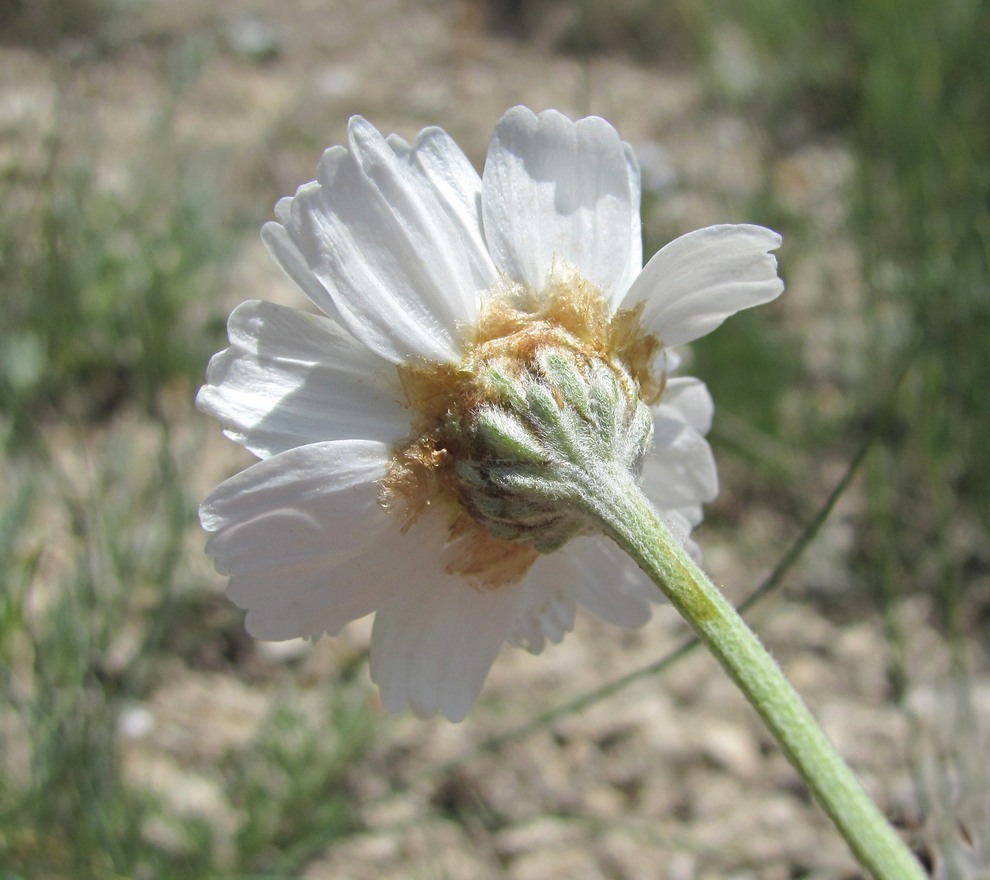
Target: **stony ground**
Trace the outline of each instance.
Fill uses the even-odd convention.
[[[97,96],[102,131],[124,151],[162,94],[160,50],[195,35],[212,45],[205,68],[179,107],[180,136],[230,150],[229,181],[257,192],[260,225],[274,200],[309,179],[322,146],[341,141],[348,115],[361,112],[381,129],[411,137],[425,124],[442,124],[480,165],[493,122],[513,103],[608,117],[639,152],[651,195],[648,226],[664,238],[711,222],[746,220],[744,206],[769,179],[790,210],[810,224],[799,253],[782,252],[789,291],[774,308],[777,320],[801,336],[823,406],[840,406],[828,372],[857,331],[841,321],[841,297],[857,296],[855,253],[842,237],[842,190],[851,164],[839,145],[812,142],[771,158],[760,132],[746,119],[708,101],[701,75],[673,53],[669,64],[642,66],[618,52],[597,55],[589,65],[553,48],[573,24],[570,5],[546,3],[541,25],[525,41],[491,34],[483,6],[442,0],[417,3],[383,0],[284,3],[152,1],[139,22],[121,21],[118,51],[76,67],[77,87]],[[710,658],[698,651],[669,669],[491,750],[480,750],[489,737],[653,662],[682,641],[685,627],[664,607],[647,627],[628,634],[581,616],[574,634],[538,659],[506,646],[475,711],[460,725],[381,714],[371,753],[349,771],[354,813],[368,830],[314,858],[306,878],[661,878],[677,880],[811,877],[826,880],[861,876],[847,852],[752,712]],[[921,597],[902,609],[911,636],[909,712],[890,704],[883,622],[850,597],[845,561],[863,505],[854,485],[800,566],[753,618],[764,639],[878,802],[918,847],[965,843],[982,807],[967,794],[984,743],[956,712],[948,682],[951,660]],[[239,822],[213,769],[250,742],[272,705],[288,697],[314,706],[315,724],[328,682],[357,661],[362,681],[371,625],[363,620],[333,641],[247,648],[244,669],[176,660],[153,695],[121,718],[126,774],[218,828],[221,854]],[[724,495],[699,537],[712,575],[739,602],[770,569],[805,521],[752,489],[742,463],[723,461]],[[25,49],[2,48],[5,81],[20,84],[0,95],[0,124],[26,129],[52,111],[53,82],[48,61]],[[255,296],[302,306],[301,299],[253,241],[246,245],[231,282],[208,307],[217,313]],[[209,437],[188,484],[202,493],[245,461],[181,399],[179,436]],[[800,472],[808,511],[816,508],[842,473],[849,450],[822,456],[774,448]],[[210,573],[196,532],[188,538],[189,568],[222,595],[223,581]],[[970,690],[984,724],[990,723],[990,679]],[[167,844],[169,828],[150,828],[149,836]],[[725,75],[745,79],[744,57]]]

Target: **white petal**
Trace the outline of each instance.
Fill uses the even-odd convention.
[[[248,520],[271,510],[274,502],[291,501],[326,501],[329,496],[366,486],[381,477],[389,457],[389,449],[384,443],[370,441],[350,440],[314,444],[289,451],[256,464],[225,481],[204,500],[200,507],[200,519],[205,530],[214,532],[240,521]]]
[[[630,192],[632,199],[630,214],[631,232],[629,263],[625,274],[613,286],[609,293],[609,300],[614,309],[621,302],[630,287],[641,271],[643,266],[642,222],[641,209],[641,176],[639,163],[632,148],[628,143],[624,143]]]
[[[688,533],[703,521],[703,509],[700,504],[683,507],[677,510],[668,512],[671,514],[676,514],[679,519],[685,526]]]
[[[385,513],[378,501],[379,481],[384,473],[390,449],[384,444],[367,441],[337,441],[296,448],[264,460],[222,483],[200,506],[202,527],[214,533],[206,545],[219,572],[231,575],[228,593],[234,602],[248,610],[248,630],[260,638],[283,639],[335,630],[377,608],[394,594],[398,579],[388,576],[386,549],[399,531],[399,521]],[[393,558],[393,576],[398,560]]]
[[[699,432],[679,419],[658,410],[654,422],[654,447],[646,456],[643,463],[642,486],[644,492],[661,512],[669,511],[710,501],[716,497],[718,490],[717,470],[710,446]]]
[[[777,261],[769,252],[781,246],[781,237],[771,230],[751,225],[719,225],[691,232],[669,243],[652,258],[635,281],[620,306],[632,309],[643,302],[642,326],[668,346],[683,344],[706,335],[737,311],[773,300],[783,291],[783,283],[777,275]]]
[[[330,555],[299,563],[279,561],[266,568],[246,571],[232,579],[227,592],[230,599],[246,611],[245,628],[255,638],[272,641],[337,633],[347,624],[379,609],[392,600],[401,586],[396,577],[396,571],[409,560],[394,553],[382,552],[381,546],[388,546],[388,538],[383,538],[379,544],[368,546],[355,558],[342,560]],[[283,533],[291,528],[291,522],[282,521]],[[397,531],[392,538],[401,538]]]
[[[368,439],[393,444],[408,433],[409,423],[395,367],[377,356],[330,319],[261,301],[249,301],[236,308],[228,320],[230,347],[212,358],[207,373],[207,383],[197,395],[197,407],[218,418],[226,434],[262,459],[295,447],[327,440]]]
[[[626,554],[622,552],[609,540],[601,536],[575,538],[566,548],[574,561],[576,570],[580,573],[576,580],[579,603],[596,616],[614,625],[632,628],[646,624],[652,613],[652,605],[663,599],[661,592]]]
[[[371,649],[371,676],[380,686],[383,703],[389,712],[399,712],[408,704],[418,716],[427,717],[440,712],[453,722],[462,720],[479,694],[489,670],[508,632],[522,592],[518,584],[487,590],[474,589],[461,578],[444,574],[438,568],[425,570],[402,566],[404,582],[394,601],[376,614]]]
[[[692,558],[700,564],[702,560],[702,554],[698,545],[690,537],[693,527],[701,521],[701,508],[698,506],[665,512],[664,519],[673,536],[677,539]]]
[[[314,273],[306,259],[292,240],[287,231],[280,223],[268,222],[262,226],[261,237],[267,250],[288,276],[323,313],[339,322],[340,318],[339,313],[331,295],[323,283]],[[287,216],[286,212],[291,210],[292,198],[283,198],[276,206],[276,215]]]
[[[396,363],[420,356],[435,361],[457,361],[461,351],[463,328],[475,322],[484,256],[478,253],[479,237],[463,234],[468,210],[461,202],[470,186],[464,179],[463,163],[456,161],[457,169],[439,188],[429,164],[438,157],[449,158],[450,143],[426,133],[424,152],[436,154],[422,162],[415,146],[410,154],[398,155],[399,143],[389,144],[368,122],[355,116],[349,125],[349,148],[335,147],[325,151],[318,170],[318,182],[300,188],[288,209],[280,208],[287,234],[321,285],[329,291],[343,322],[360,339],[386,359]]]
[[[714,412],[714,403],[705,383],[695,377],[676,377],[668,380],[664,394],[657,409],[662,414],[668,414],[680,419],[704,436],[711,428]]]
[[[481,202],[482,183],[481,178],[468,159],[448,134],[438,127],[423,129],[411,147],[399,138],[389,137],[389,144],[400,159],[417,169],[441,197],[440,205],[447,213],[455,229],[456,239],[465,245],[465,253],[476,290],[485,290],[493,286],[498,279],[498,273],[489,255],[482,231]]]
[[[573,630],[576,614],[575,568],[570,564],[569,543],[566,548],[553,554],[542,556],[534,563],[523,584],[523,595],[508,640],[513,644],[523,648],[534,654],[541,653],[547,642],[558,644],[566,633]]]
[[[497,124],[488,152],[483,177],[483,212],[485,237],[496,265],[513,281],[521,282],[538,291],[542,289],[555,263],[573,265],[611,297],[617,295],[633,260],[633,230],[639,211],[639,192],[632,192],[632,177],[624,145],[615,130],[603,119],[592,117],[573,122],[552,109],[537,116],[524,107],[510,109]]]

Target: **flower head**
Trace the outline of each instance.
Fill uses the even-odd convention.
[[[370,667],[387,709],[462,719],[477,696],[500,646],[506,640],[537,653],[573,628],[577,604],[621,627],[647,621],[657,588],[568,503],[551,479],[556,469],[590,467],[602,456],[633,474],[662,515],[685,541],[718,489],[714,461],[705,438],[713,405],[702,381],[669,375],[678,363],[672,348],[707,334],[735,311],[772,300],[783,290],[772,254],[780,236],[758,226],[714,226],[677,238],[642,267],[638,165],[611,125],[594,117],[573,122],[553,110],[536,115],[517,106],[496,127],[481,177],[442,129],[425,129],[411,145],[354,117],[346,145],[325,151],[315,180],[280,202],[261,235],[275,259],[321,312],[319,316],[258,301],[244,303],[229,316],[230,347],[213,358],[197,404],[261,461],[220,485],[200,506],[218,572],[230,575],[229,596],[247,611],[246,626],[255,637],[275,640],[337,632],[349,622],[375,611]]]

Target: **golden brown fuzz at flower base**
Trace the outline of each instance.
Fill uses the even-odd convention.
[[[397,368],[412,415],[413,434],[396,448],[381,487],[381,506],[403,519],[407,530],[426,508],[439,504],[449,507],[450,537],[461,549],[446,566],[447,572],[465,575],[476,587],[493,588],[522,579],[539,554],[526,542],[503,540],[492,535],[461,505],[454,470],[456,462],[478,455],[472,444],[471,420],[483,406],[498,402],[498,390],[492,385],[485,367],[495,363],[513,375],[538,374],[537,356],[548,349],[564,351],[589,365],[595,361],[609,366],[622,381],[626,395],[653,405],[662,395],[667,375],[657,366],[663,343],[639,327],[640,308],[613,313],[603,293],[573,270],[557,273],[539,294],[518,285],[489,295],[482,304],[480,319],[467,344],[463,360],[458,364],[409,363]]]

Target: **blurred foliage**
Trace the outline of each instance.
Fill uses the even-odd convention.
[[[964,569],[978,575],[990,562],[953,547],[961,519],[974,510],[990,526],[990,457],[985,453],[990,420],[985,391],[990,370],[990,165],[990,97],[985,86],[990,80],[990,6],[980,0],[956,0],[938,5],[920,0],[819,4],[804,0],[743,0],[712,9],[711,29],[729,22],[744,33],[758,58],[760,75],[747,100],[767,121],[767,130],[781,151],[825,133],[843,138],[851,147],[858,168],[850,198],[850,234],[860,251],[869,297],[859,318],[868,323],[869,350],[863,353],[874,383],[863,396],[889,385],[906,369],[886,436],[892,458],[870,490],[891,496],[872,505],[885,514],[874,522],[878,531],[865,548],[867,570],[891,569],[901,584],[917,583],[920,573],[939,595],[948,628],[955,631],[966,595]],[[878,560],[877,554],[895,554],[894,560]]]
[[[231,846],[220,842],[208,818],[127,780],[121,761],[121,719],[128,707],[146,700],[155,687],[169,682],[188,623],[211,619],[214,641],[242,628],[241,615],[226,602],[224,619],[204,618],[205,585],[192,578],[180,546],[194,521],[195,504],[180,479],[200,453],[201,430],[176,438],[165,421],[124,421],[107,429],[97,442],[80,441],[77,454],[91,463],[89,470],[48,456],[45,471],[4,465],[0,478],[11,499],[0,519],[0,767],[0,877],[75,880],[87,878],[215,878],[237,876],[289,876],[330,841],[355,829],[347,771],[373,740],[366,684],[339,682],[315,701],[288,688],[247,749],[225,756],[216,778],[238,812]],[[34,451],[36,458],[56,451],[43,437]],[[195,653],[185,660],[192,668],[204,662]]]
[[[798,351],[758,313],[744,311],[720,328],[718,333],[694,343],[691,372],[703,376],[719,408],[746,420],[751,427],[770,435],[778,435],[781,430],[781,402],[802,378],[803,370]]]
[[[119,0],[4,0],[0,7],[0,39],[41,44],[49,44],[67,37],[100,37],[112,15],[120,13],[122,4]]]
[[[571,5],[575,12],[573,24],[560,37],[558,47],[583,55],[620,51],[642,62],[683,65],[697,59],[699,47],[699,30],[690,26],[693,19],[691,3],[681,2],[662,2],[658,0],[616,0],[606,3],[593,0],[579,0]]]
[[[586,58],[597,55],[622,54],[641,62],[677,66],[696,61],[705,42],[704,25],[707,21],[702,9],[690,0],[586,0],[489,0],[486,4],[487,24],[492,32],[508,35],[527,42],[546,45],[555,51],[570,53]]]
[[[58,95],[54,127],[47,137],[42,168],[12,167],[0,181],[5,208],[0,223],[0,334],[0,432],[15,444],[29,437],[32,421],[57,412],[86,420],[103,417],[131,400],[152,408],[162,387],[176,378],[197,379],[220,336],[220,321],[200,305],[218,285],[240,238],[232,223],[233,206],[218,189],[218,157],[179,147],[171,136],[171,109],[164,109],[128,159],[108,161],[84,103],[68,89]],[[177,81],[190,75],[179,69]]]
[[[238,856],[243,870],[268,876],[296,876],[314,858],[326,852],[334,841],[360,830],[360,823],[352,807],[354,795],[348,783],[347,769],[358,762],[374,735],[373,717],[364,703],[339,685],[329,703],[330,728],[316,735],[310,721],[292,705],[299,697],[294,693],[273,711],[253,746],[230,767],[228,789],[234,806],[240,809],[245,817],[236,838]]]
[[[138,696],[153,679],[149,674],[156,658],[155,645],[148,643],[124,681],[109,659],[121,636],[136,625],[146,634],[152,621],[168,621],[179,558],[175,546],[192,513],[177,479],[166,432],[162,433],[157,453],[139,470],[133,467],[139,455],[132,438],[115,437],[88,485],[80,485],[49,458],[46,471],[5,467],[0,477],[18,501],[4,516],[0,566],[0,660],[5,724],[0,725],[0,753],[11,762],[0,776],[0,860],[9,877],[106,877],[125,874],[125,864],[146,849],[140,829],[154,807],[153,799],[124,785],[116,751],[116,724],[122,696]],[[132,504],[110,503],[110,498],[135,492]],[[161,588],[148,593],[134,586],[152,580]],[[133,474],[146,474],[137,486]],[[33,452],[45,456],[44,445]],[[52,565],[59,555],[64,565]],[[48,527],[39,532],[39,519]]]
[[[862,246],[871,284],[881,308],[885,301],[903,304],[913,319],[913,333],[907,344],[916,360],[917,408],[926,421],[918,439],[940,463],[934,477],[947,480],[950,491],[978,506],[990,524],[990,458],[986,454],[986,438],[990,432],[990,409],[986,405],[987,377],[990,373],[990,168],[984,158],[990,154],[990,57],[985,49],[990,35],[990,7],[976,0],[940,4],[912,3],[866,6],[870,13],[861,37],[863,59],[860,100],[852,131],[862,162],[854,220],[863,230]]]

